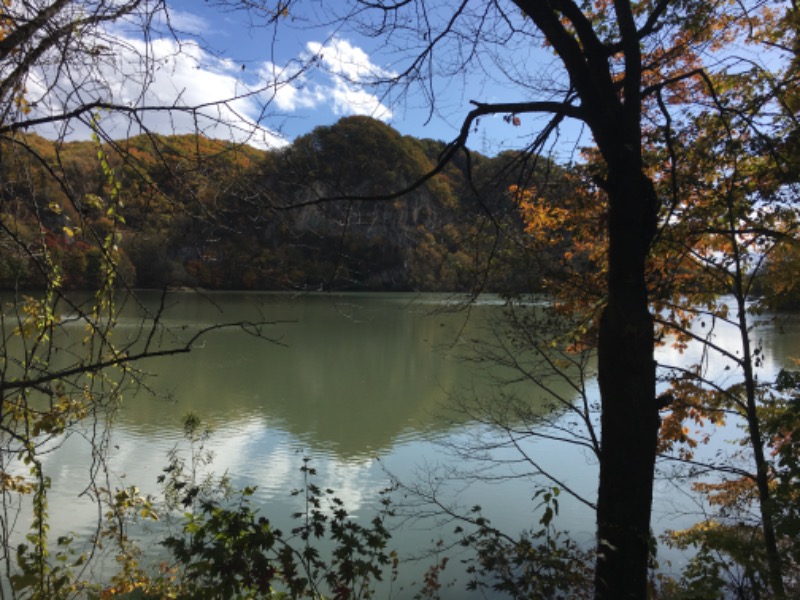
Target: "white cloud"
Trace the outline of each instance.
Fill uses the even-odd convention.
[[[308,42],[305,51],[293,65],[283,68],[267,63],[258,71],[266,90],[265,96],[281,110],[290,112],[327,106],[335,115],[362,114],[385,120],[392,118],[392,111],[378,96],[367,89],[375,80],[390,78],[393,74],[372,63],[368,55],[361,49],[340,38],[332,38],[326,43]]]
[[[265,63],[258,71],[258,76],[262,82],[264,90],[262,94],[266,101],[274,103],[279,110],[286,112],[294,112],[299,110],[315,108],[324,102],[325,97],[319,93],[317,86],[310,83],[303,68],[297,64],[282,68],[272,63]]]
[[[317,42],[308,42],[307,47],[309,54],[306,58],[315,60],[329,76],[330,84],[317,86],[316,93],[331,103],[331,107],[335,114],[343,115],[352,114],[364,114],[388,121],[392,116],[392,110],[382,102],[379,96],[365,89],[375,82],[392,78],[395,74],[374,64],[366,53],[361,48],[354,46],[345,39],[334,37],[324,44]]]
[[[327,106],[335,115],[368,115],[388,122],[393,116],[392,111],[378,95],[368,90],[377,82],[393,78],[396,74],[375,64],[366,52],[342,38],[334,37],[323,43],[313,41],[306,44],[306,51],[301,54],[297,62],[282,69],[271,63],[265,63],[259,73],[268,92],[265,96],[281,110],[290,112]]]
[[[271,146],[278,146],[286,143],[282,136],[259,125],[258,117],[264,109],[253,90],[242,81],[238,73],[239,67],[230,61],[215,58],[193,43],[184,43],[179,47],[174,41],[162,39],[150,45],[155,64],[151,80],[143,99],[145,105],[174,106],[177,110],[167,113],[154,113],[146,117],[156,130],[192,131],[196,128],[209,137],[231,138],[237,141],[257,140]],[[141,89],[136,73],[135,53],[133,57],[124,57],[120,64],[119,95],[123,101],[135,102]],[[136,54],[144,51],[143,43],[137,42]]]
[[[298,453],[299,441],[262,418],[251,416],[240,419],[227,420],[206,444],[205,449],[212,452],[213,459],[205,474],[230,475],[234,488],[240,489],[247,485],[258,485],[257,502],[279,519],[287,519],[293,510],[301,510],[288,490],[303,488],[304,482],[301,470],[303,453]],[[68,436],[59,440],[60,447],[42,454],[41,461],[53,484],[50,516],[53,535],[64,535],[70,532],[91,532],[97,523],[97,506],[85,491],[90,482],[88,465],[92,464],[89,434]],[[154,475],[166,465],[168,453],[174,448],[179,448],[183,457],[187,455],[188,449],[179,431],[163,431],[157,436],[146,436],[122,420],[115,427],[112,436],[114,450],[109,462],[112,474],[113,485],[121,487],[135,484],[143,493],[159,497],[162,490]],[[314,481],[321,489],[334,489],[351,514],[363,508],[369,499],[376,497],[386,482],[380,471],[375,472],[373,459],[344,460],[323,451],[312,449],[310,453],[317,475]],[[29,470],[19,461],[13,460],[6,466],[12,474],[25,475]],[[20,541],[24,532],[16,531]]]
[[[345,39],[334,37],[323,45],[317,42],[308,42],[307,47],[308,51],[319,60],[330,73],[344,77],[350,82],[357,84],[370,83],[376,79],[393,77],[394,73],[383,69],[371,62],[370,57],[360,48],[352,45]]]
[[[166,37],[145,41],[119,31],[108,31],[95,42],[96,55],[85,63],[73,65],[69,79],[56,80],[56,71],[48,66],[31,76],[26,97],[35,104],[35,116],[58,115],[89,103],[99,101],[133,109],[100,114],[102,127],[111,138],[123,138],[149,130],[161,133],[187,133],[197,131],[209,137],[232,140],[264,148],[282,147],[290,142],[287,138],[267,125],[269,117],[327,107],[335,115],[363,114],[386,120],[392,118],[392,111],[368,86],[377,79],[391,77],[392,73],[372,63],[366,52],[341,38],[332,38],[325,43],[309,42],[297,58],[285,67],[266,62],[256,70],[245,70],[241,64],[210,54],[196,42]],[[68,139],[85,139],[90,135],[87,114],[82,121],[59,122],[49,128],[38,128],[38,132],[51,136],[63,135]],[[187,31],[198,31],[208,26],[207,22],[188,13],[171,12],[174,23]]]
[[[348,85],[340,80],[336,82],[334,87],[331,91],[331,98],[333,102],[333,109],[334,113],[339,115],[356,114],[369,115],[382,120],[389,120],[392,116],[392,111],[386,106],[373,94],[367,92],[354,86]]]
[[[169,24],[176,31],[196,35],[202,34],[208,32],[211,28],[207,20],[200,16],[192,13],[170,8],[169,11]]]
[[[280,133],[261,125],[260,118],[268,110],[257,92],[242,80],[239,66],[231,61],[214,57],[194,43],[162,38],[147,43],[141,40],[119,38],[114,50],[97,57],[95,62],[76,67],[69,81],[59,82],[54,86],[49,80],[52,74],[46,71],[39,73],[33,86],[29,86],[40,113],[57,114],[96,100],[139,109],[135,117],[120,110],[108,115],[101,114],[101,125],[109,136],[118,138],[140,133],[145,129],[166,133],[185,133],[199,131],[209,137],[238,141],[260,147],[279,147],[289,143]],[[87,125],[72,122],[65,134],[72,139],[85,139],[89,133]]]

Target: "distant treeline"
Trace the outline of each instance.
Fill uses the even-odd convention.
[[[405,189],[434,168],[445,143],[402,136],[386,124],[366,117],[348,117],[329,127],[319,127],[284,149],[265,151],[197,136],[140,136],[121,141],[56,143],[31,134],[0,144],[0,287],[9,288],[40,287],[55,271],[66,288],[94,288],[104,280],[102,253],[113,247],[118,265],[118,282],[134,287],[197,286],[214,289],[306,289],[458,291],[536,291],[544,274],[557,268],[557,248],[552,255],[534,254],[524,242],[524,224],[510,186],[529,186],[553,200],[570,192],[563,170],[543,159],[515,152],[489,158],[474,152],[459,154],[443,171],[406,195],[388,201],[372,198]]]

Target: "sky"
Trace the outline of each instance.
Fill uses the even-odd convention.
[[[367,51],[355,42],[326,28],[308,29],[303,25],[293,26],[291,19],[285,19],[276,32],[270,27],[251,23],[248,14],[223,12],[195,1],[177,0],[170,4],[170,24],[182,43],[182,52],[174,53],[177,45],[173,39],[162,39],[163,54],[170,57],[171,76],[155,82],[165,99],[179,91],[198,102],[235,97],[246,90],[264,90],[255,97],[235,102],[237,116],[260,125],[274,134],[275,140],[266,136],[268,142],[279,145],[309,131],[318,125],[328,125],[347,115],[368,115],[391,124],[396,122],[395,111],[373,91],[363,85],[364,81],[375,76],[391,76],[393,72],[372,61]],[[316,56],[320,57],[310,69],[303,68]],[[299,4],[295,10],[313,6],[313,2]]]
[[[263,23],[271,16],[229,8],[248,3],[243,0],[166,0],[168,9],[150,22],[148,43],[143,39],[141,22],[115,22],[95,40],[82,40],[81,64],[70,64],[70,76],[59,88],[53,63],[44,65],[40,73],[27,82],[26,96],[35,100],[36,116],[65,112],[82,103],[108,100],[118,105],[172,108],[149,111],[138,121],[108,112],[98,114],[103,129],[114,139],[139,134],[144,128],[168,134],[199,131],[209,137],[233,140],[262,148],[280,148],[316,127],[331,125],[347,115],[368,115],[386,122],[404,135],[453,141],[475,100],[483,103],[563,99],[565,77],[552,52],[538,43],[530,22],[514,12],[507,13],[516,31],[510,36],[508,23],[495,16],[477,13],[491,3],[468,3],[463,23],[481,23],[480,33],[488,39],[474,55],[468,41],[473,32],[464,27],[465,38],[450,37],[448,46],[437,45],[433,60],[436,70],[426,71],[422,86],[377,88],[368,84],[375,79],[390,79],[400,74],[429,42],[419,35],[415,12],[423,3],[403,3],[412,22],[392,23],[382,35],[370,37],[357,27],[358,20],[345,15],[353,0],[296,0],[274,28]],[[548,117],[525,114],[507,123],[500,115],[483,117],[470,132],[469,147],[488,155],[527,146],[544,125]],[[580,147],[589,144],[589,135],[575,123],[566,122],[546,150],[563,164],[579,158]],[[39,132],[52,138],[87,139],[92,132],[88,123],[73,121]],[[441,25],[453,17],[453,0],[424,3],[426,20]],[[248,4],[275,6],[280,0],[253,0]],[[467,55],[473,68],[467,71],[460,68]]]
[[[380,90],[366,84],[374,78],[393,78],[413,50],[389,45],[384,37],[374,39],[358,34],[348,21],[338,21],[330,15],[349,3],[312,0],[292,4],[292,10],[276,29],[260,26],[255,15],[216,8],[214,2],[191,0],[169,0],[169,28],[163,15],[154,25],[149,46],[142,39],[140,26],[117,22],[102,48],[114,47],[93,65],[85,65],[87,82],[93,69],[97,79],[108,82],[107,89],[62,90],[62,95],[87,101],[110,94],[117,103],[132,105],[204,106],[198,113],[153,111],[143,118],[144,126],[163,133],[193,131],[196,127],[209,137],[230,138],[264,148],[280,148],[319,125],[330,125],[347,115],[368,115],[386,122],[403,134],[448,141],[456,137],[472,100],[486,102],[524,99],[516,89],[501,86],[491,77],[493,56],[483,56],[484,68],[477,73],[432,74],[427,95],[417,89],[402,97],[397,90]],[[525,117],[521,127],[515,127],[498,117],[484,117],[471,134],[469,147],[487,154],[521,146],[539,126],[534,117]],[[141,128],[109,113],[99,115],[104,129],[117,138],[138,134]],[[85,125],[73,122],[68,130],[49,132],[72,139],[86,139],[92,131]],[[440,55],[436,62],[448,69],[448,57]],[[142,73],[148,73],[149,85],[143,94]],[[40,83],[42,96],[48,88],[45,75]],[[436,110],[430,111],[429,96],[436,97]],[[142,68],[142,56],[148,56],[150,69]],[[494,51],[504,52],[500,44]]]
[[[382,120],[406,134],[448,140],[456,136],[459,123],[438,117],[429,120],[427,108],[412,98],[407,103],[398,103],[366,84],[370,79],[396,76],[391,55],[381,54],[381,43],[344,30],[329,18],[329,25],[314,26],[311,22],[327,20],[320,14],[305,14],[301,11],[317,13],[322,3],[313,0],[294,4],[288,17],[282,20],[276,30],[252,22],[249,14],[218,11],[208,4],[189,0],[172,0],[171,23],[175,30],[185,33],[187,39],[197,39],[208,51],[194,67],[195,73],[214,79],[223,85],[222,79],[227,76],[228,87],[236,80],[254,89],[277,80],[273,96],[261,122],[266,127],[279,132],[288,140],[308,132],[318,125],[329,125],[346,115],[366,115]],[[318,57],[311,68],[301,70],[314,56]],[[259,113],[252,106],[249,115],[253,117]],[[220,53],[213,59],[212,52]]]

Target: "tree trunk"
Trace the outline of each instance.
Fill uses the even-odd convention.
[[[601,317],[598,355],[599,383],[602,403],[600,473],[597,509],[598,552],[595,585],[597,599],[645,599],[647,595],[647,577],[651,543],[650,523],[654,469],[659,421],[655,395],[655,375],[653,319],[649,312],[645,275],[645,263],[650,243],[655,233],[656,199],[652,184],[642,173],[639,160],[631,156],[631,160],[609,161],[608,197],[609,201],[609,253],[608,302]]]
[[[745,409],[750,441],[756,466],[756,481],[764,540],[768,566],[768,578],[773,597],[779,600],[787,597],[783,582],[783,571],[773,518],[773,503],[769,486],[769,466],[764,453],[764,446],[758,414],[756,391],[756,376],[753,370],[754,359],[749,336],[749,325],[747,320],[746,295],[744,288],[742,271],[739,267],[742,263],[738,253],[738,247],[734,245],[737,269],[734,289],[737,302],[738,322],[742,343],[742,360],[746,397]]]

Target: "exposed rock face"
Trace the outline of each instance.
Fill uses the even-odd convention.
[[[7,152],[1,153],[0,218],[32,251],[18,257],[0,258],[0,286],[40,285],[33,275],[42,270],[31,263],[46,248],[63,273],[66,286],[87,287],[100,275],[90,273],[99,242],[112,232],[120,238],[119,246],[128,284],[150,287],[190,285],[229,289],[329,289],[467,291],[479,286],[483,289],[530,288],[535,273],[512,238],[525,235],[518,211],[507,192],[518,175],[504,166],[518,154],[489,159],[472,153],[473,179],[468,182],[467,165],[456,160],[441,173],[405,194],[393,198],[432,170],[444,143],[402,136],[387,125],[367,117],[348,117],[329,127],[319,127],[287,148],[267,152],[193,136],[139,136],[103,148],[120,188],[114,197],[125,220],[112,223],[107,216],[111,197],[106,176],[97,164],[97,146],[86,141],[57,145],[32,135],[29,140],[49,164],[63,165],[62,186],[42,186],[42,164]]]

